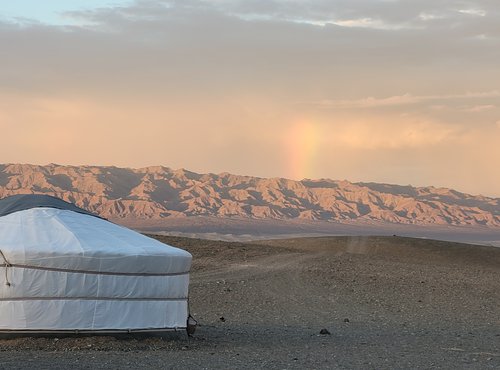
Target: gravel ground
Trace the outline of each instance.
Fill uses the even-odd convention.
[[[13,369],[161,368],[183,369],[190,368],[272,368],[281,369],[358,368],[371,369],[432,368],[455,369],[500,369],[500,249],[398,237],[337,237],[263,241],[252,243],[233,243],[174,237],[158,237],[164,242],[190,250],[194,257],[191,290],[191,311],[200,324],[194,337],[189,338],[182,332],[164,338],[137,338],[89,337],[67,338],[24,338],[0,340],[0,368]]]

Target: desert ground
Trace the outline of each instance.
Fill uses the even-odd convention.
[[[123,338],[101,337],[59,338],[24,338],[0,340],[0,369],[21,369],[170,368],[175,369],[205,368],[250,369],[260,368],[273,369],[405,369],[500,369],[500,248],[397,237],[328,237],[285,239],[250,242],[227,242],[167,236],[155,236],[166,243],[186,249],[194,255],[190,294],[191,312],[200,323],[192,339],[181,333],[164,338]]]

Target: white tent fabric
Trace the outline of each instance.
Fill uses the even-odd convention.
[[[15,330],[61,331],[70,330],[88,331],[101,330],[157,330],[185,328],[188,315],[188,295],[189,273],[192,257],[188,252],[164,244],[133,231],[94,216],[61,209],[41,207],[16,212],[0,217],[0,265],[0,306],[0,331]]]

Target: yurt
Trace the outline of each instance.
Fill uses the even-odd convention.
[[[108,221],[60,199],[45,195],[16,195],[0,200],[0,333],[55,333],[64,332],[81,333],[160,332],[187,328],[189,273],[192,257],[188,252],[162,243],[131,230]]]

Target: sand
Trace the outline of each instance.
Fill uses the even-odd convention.
[[[496,248],[398,237],[346,237],[302,238],[239,243],[172,237],[158,237],[170,244],[185,248],[193,253],[194,259],[191,287],[191,312],[201,323],[193,339],[179,333],[176,338],[123,339],[107,338],[38,338],[0,340],[0,368],[171,368],[175,369],[198,368],[264,368],[287,369],[320,368],[360,368],[377,369],[416,368],[491,369],[500,368],[500,249]],[[330,334],[319,334],[324,328]]]

